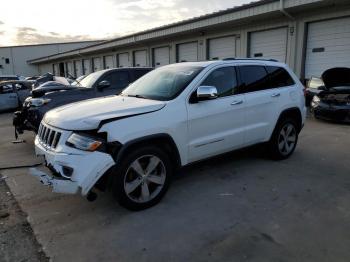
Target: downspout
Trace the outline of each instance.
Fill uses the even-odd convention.
[[[295,18],[285,10],[284,5],[284,0],[280,0],[280,4],[279,11],[284,15],[292,20],[295,20]]]

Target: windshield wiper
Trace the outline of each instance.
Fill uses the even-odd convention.
[[[137,95],[126,95],[124,96],[130,97],[134,97],[144,99],[150,99],[146,97],[141,95],[135,94]]]

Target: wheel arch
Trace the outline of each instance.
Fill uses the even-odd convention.
[[[291,107],[293,108],[288,108],[282,111],[279,116],[274,128],[274,130],[275,130],[278,124],[284,119],[289,117],[295,119],[298,125],[297,127],[298,129],[298,133],[301,131],[302,127],[302,114],[299,108],[297,107]]]
[[[180,154],[177,146],[175,142],[172,137],[168,134],[164,133],[161,133],[157,134],[149,135],[142,137],[129,141],[123,145],[116,155],[115,158],[115,162],[118,163],[127,152],[140,146],[151,145],[155,145],[161,148],[167,152],[172,160],[176,160],[172,163],[175,163],[175,167],[176,169],[181,167],[182,166]]]

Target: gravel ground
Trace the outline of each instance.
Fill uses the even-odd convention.
[[[42,251],[41,247],[37,242],[30,226],[26,219],[26,215],[22,212],[10,191],[0,175],[0,262],[22,262],[26,261],[35,262],[39,262],[49,261],[49,260]]]

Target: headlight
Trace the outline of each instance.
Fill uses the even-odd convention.
[[[316,95],[314,96],[312,101],[316,103],[319,103],[321,101],[319,97]]]
[[[74,133],[68,138],[67,143],[68,146],[74,147],[81,150],[88,151],[94,151],[98,148],[103,144],[103,141],[99,140],[99,139],[81,135]]]
[[[51,99],[37,98],[31,98],[29,102],[31,106],[35,107],[39,107],[48,103],[52,100]]]

